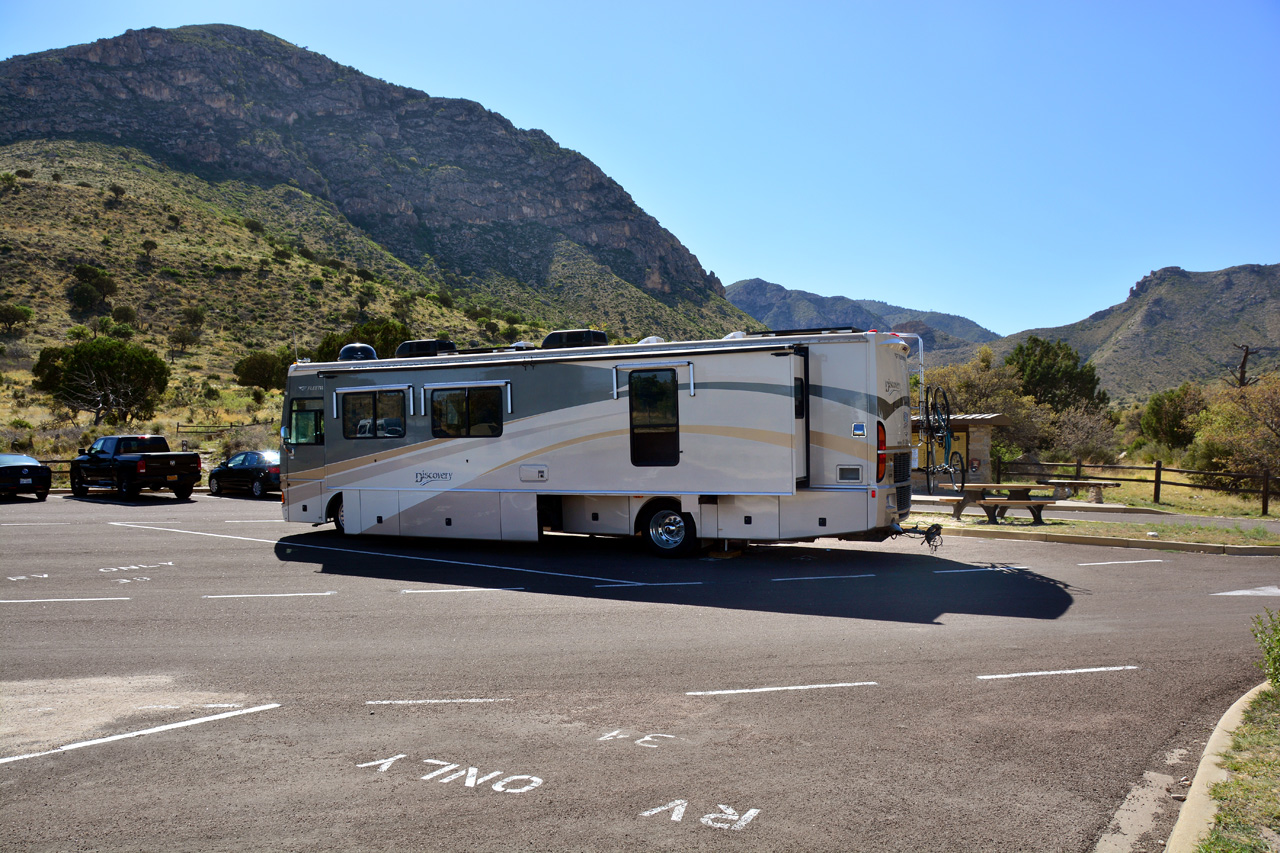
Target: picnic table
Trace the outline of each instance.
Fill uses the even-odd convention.
[[[940,501],[951,505],[953,517],[959,519],[965,508],[972,505],[981,507],[987,516],[988,523],[997,524],[1011,508],[1023,508],[1029,511],[1035,524],[1043,524],[1042,513],[1044,507],[1055,502],[1053,497],[1032,498],[1031,492],[1045,490],[1052,487],[1042,483],[966,483],[963,488],[942,483],[942,489],[953,489],[960,493],[954,497],[940,497]]]
[[[1055,488],[1055,498],[1069,498],[1077,491],[1085,488],[1089,489],[1090,501],[1096,503],[1103,503],[1103,489],[1108,488],[1119,487],[1120,483],[1116,481],[1110,481],[1075,479],[1046,479],[1038,482]]]

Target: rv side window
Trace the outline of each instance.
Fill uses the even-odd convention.
[[[629,375],[630,424],[631,428],[631,463],[637,467],[676,466],[679,461],[678,379],[674,369],[632,370]]]
[[[502,389],[497,387],[479,387],[475,388],[456,388],[432,390],[430,398],[433,437],[440,438],[501,436],[503,429],[502,406]]]
[[[285,443],[293,445],[318,445],[324,443],[323,419],[323,402],[321,398],[297,398],[291,400],[287,424],[288,429]]]
[[[388,391],[350,392],[341,394],[341,409],[344,438],[353,439],[376,438],[396,438],[405,436],[405,392],[401,390]]]

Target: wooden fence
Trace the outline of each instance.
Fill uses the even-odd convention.
[[[178,422],[175,428],[175,434],[179,435],[186,434],[196,434],[211,437],[217,437],[234,430],[266,425],[271,422],[254,422],[243,424],[221,424],[211,425],[185,424]]]
[[[1268,515],[1271,484],[1269,470],[1265,469],[1259,474],[1194,470],[1165,467],[1159,460],[1152,466],[1112,465],[1093,465],[1077,460],[1073,463],[1031,463],[1003,462],[997,458],[993,460],[995,482],[1000,483],[1004,475],[1019,476],[1035,475],[1047,470],[1055,472],[1042,479],[1066,478],[1077,479],[1100,479],[1149,484],[1153,485],[1153,502],[1160,503],[1161,486],[1173,486],[1261,496],[1261,515]],[[1205,478],[1204,482],[1190,483],[1164,479],[1164,474],[1178,474]],[[1109,475],[1108,471],[1147,472],[1153,476],[1140,478]],[[1244,481],[1257,481],[1258,488],[1245,488]],[[1231,485],[1218,485],[1213,481],[1230,481]],[[1101,477],[1092,472],[1105,472]]]

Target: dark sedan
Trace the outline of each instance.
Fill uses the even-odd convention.
[[[208,479],[209,494],[217,496],[231,490],[245,490],[260,498],[270,492],[280,492],[280,458],[278,452],[263,450],[237,453],[211,470]]]
[[[9,453],[0,453],[0,495],[8,496],[23,493],[33,493],[40,502],[46,500],[51,484],[51,469],[31,456]]]

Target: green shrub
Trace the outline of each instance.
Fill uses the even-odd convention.
[[[1258,664],[1274,687],[1280,687],[1280,612],[1273,613],[1270,609],[1264,609],[1264,613],[1254,617],[1252,632],[1262,651],[1263,659]]]

